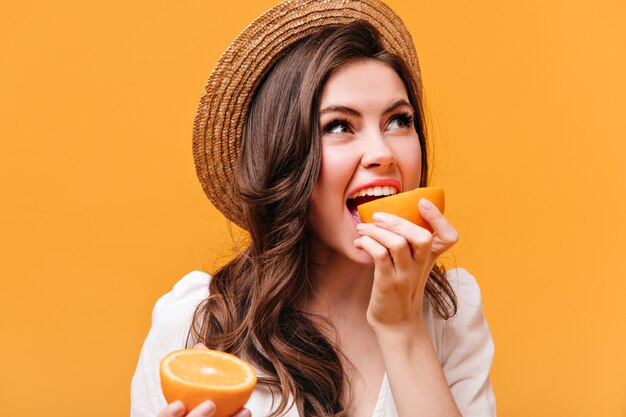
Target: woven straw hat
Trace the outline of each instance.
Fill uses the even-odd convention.
[[[206,194],[215,207],[230,220],[244,228],[242,210],[234,194],[233,184],[238,152],[250,103],[260,82],[269,68],[281,57],[288,47],[305,37],[325,27],[336,26],[358,20],[366,20],[380,32],[385,49],[400,56],[415,75],[419,75],[419,66],[412,38],[401,19],[386,5],[378,0],[285,0],[270,9],[249,24],[236,38],[219,59],[208,80],[200,100],[193,128],[193,152],[197,175]]]

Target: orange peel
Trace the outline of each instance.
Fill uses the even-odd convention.
[[[421,215],[418,208],[418,204],[422,197],[431,201],[443,214],[445,207],[445,198],[443,188],[439,187],[423,187],[412,190],[381,198],[361,204],[357,208],[362,223],[373,223],[373,214],[376,212],[382,212],[392,214],[398,216],[414,223],[421,227],[425,228],[432,233],[433,231],[429,224]]]
[[[245,405],[252,393],[257,381],[256,373],[250,364],[234,355],[220,351],[205,349],[185,349],[171,352],[161,360],[160,367],[161,386],[165,397],[168,403],[179,400],[183,402],[188,412],[207,399],[213,401],[216,405],[216,413],[214,417],[229,417]]]

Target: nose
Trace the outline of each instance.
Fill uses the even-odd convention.
[[[381,134],[370,134],[366,139],[362,141],[363,151],[361,161],[361,165],[366,168],[387,168],[395,164],[397,160],[395,154]]]

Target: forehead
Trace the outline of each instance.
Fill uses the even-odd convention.
[[[371,59],[367,59],[347,63],[336,70],[331,74],[323,88],[320,100],[320,108],[330,105],[341,105],[354,107],[379,104],[383,106],[391,102],[402,98],[408,101],[408,96],[403,81],[393,69],[385,63]]]

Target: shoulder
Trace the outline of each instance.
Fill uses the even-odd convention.
[[[187,274],[176,283],[171,290],[159,298],[154,307],[152,314],[153,327],[156,321],[163,322],[177,321],[176,319],[183,317],[192,313],[200,302],[204,299],[208,297],[208,286],[211,276],[205,272],[196,270]]]
[[[203,271],[196,270],[189,273],[176,282],[171,290],[159,298],[154,307],[152,314],[152,323],[150,331],[157,338],[162,341],[169,341],[176,348],[185,348],[188,342],[187,337],[192,321],[193,315],[198,305],[207,298],[209,293],[208,287],[211,276]]]
[[[457,297],[459,305],[459,308],[480,308],[482,305],[482,299],[480,287],[475,277],[467,270],[463,268],[456,268],[446,271],[447,278]]]
[[[451,345],[456,342],[460,342],[459,336],[464,335],[463,327],[467,324],[467,320],[482,309],[482,300],[481,291],[476,279],[469,271],[463,268],[455,268],[446,270],[445,275],[448,282],[454,293],[457,303],[457,309],[455,315],[447,319],[442,318],[435,310],[433,305],[429,300],[425,300],[424,305],[424,317],[432,339],[434,347],[438,354],[439,360],[443,363]]]
[[[457,300],[457,309],[456,314],[443,322],[443,331],[444,347],[449,353],[451,348],[460,343],[465,344],[476,340],[478,333],[482,334],[485,342],[491,338],[489,328],[483,310],[483,301],[480,287],[476,279],[470,272],[463,268],[455,268],[446,272],[449,282],[455,293]]]
[[[474,317],[482,314],[482,297],[480,288],[476,279],[469,271],[463,268],[453,268],[445,271],[446,278],[455,295],[457,308],[455,314],[451,317],[446,319],[437,314],[433,305],[429,300],[425,300],[423,309],[425,319],[431,335],[435,349],[438,353],[440,361],[444,361],[444,347],[449,347],[451,341],[458,340],[454,337],[451,338],[451,333],[463,334],[463,327],[467,325],[467,321]],[[444,338],[447,342],[444,346]]]
[[[200,303],[208,297],[208,285],[211,277],[207,273],[197,270],[189,273],[180,279],[171,290],[159,298],[153,309],[151,327],[143,347],[143,351],[157,351],[163,355],[170,351],[186,347],[187,337],[195,310]]]

